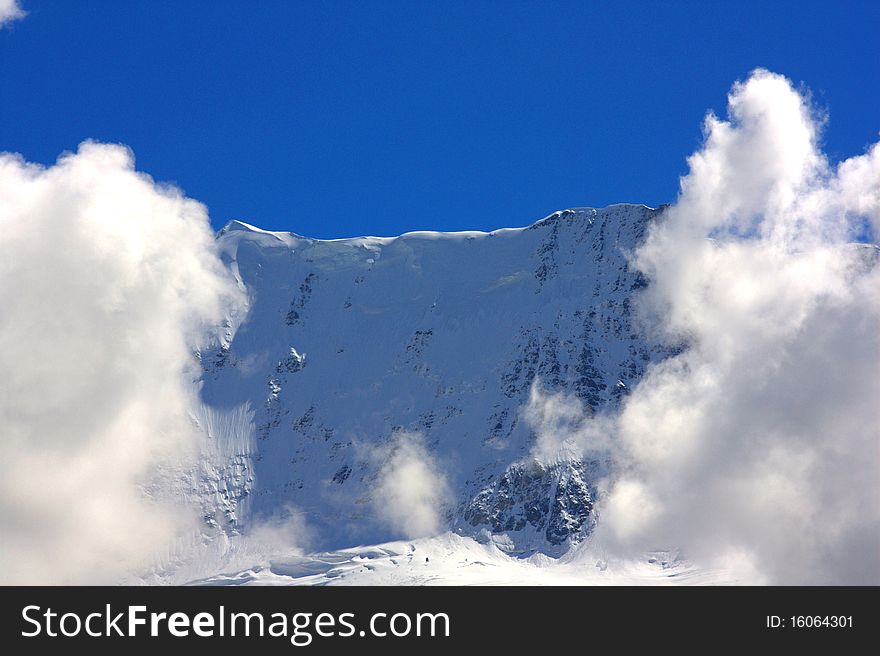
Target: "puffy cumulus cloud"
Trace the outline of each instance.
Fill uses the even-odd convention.
[[[76,153],[62,155],[54,166],[42,168],[9,154],[0,155],[0,364],[3,375],[0,411],[2,466],[0,481],[0,578],[6,583],[112,582],[141,566],[188,528],[189,515],[179,504],[148,498],[145,492],[160,474],[190,465],[197,440],[187,414],[195,372],[192,348],[203,340],[231,306],[239,302],[238,289],[221,267],[204,206],[134,170],[133,153],[121,146],[85,142]]]
[[[22,8],[18,0],[0,0],[0,28],[11,22],[26,16],[26,12]]]
[[[783,77],[760,69],[731,89],[727,120],[707,116],[704,147],[691,157],[678,201],[652,229],[633,261],[652,281],[641,301],[670,340],[689,344],[684,352],[653,367],[630,395],[610,430],[617,440],[621,473],[601,508],[599,539],[634,549],[681,546],[696,560],[740,569],[744,580],[774,583],[880,583],[880,333],[880,268],[877,248],[852,241],[880,234],[880,146],[832,167],[817,146],[820,124],[807,99]]]
[[[375,450],[372,456],[382,461],[373,495],[373,504],[378,517],[393,530],[408,538],[422,537],[439,533],[443,525],[443,508],[450,498],[450,494],[446,478],[434,461],[419,434],[403,432],[396,435],[394,440],[384,448]]]

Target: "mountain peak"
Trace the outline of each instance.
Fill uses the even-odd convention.
[[[257,227],[239,220],[234,219],[227,222],[222,229],[218,233],[218,237],[229,232],[238,231],[264,233],[267,232]]]

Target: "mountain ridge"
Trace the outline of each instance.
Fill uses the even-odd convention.
[[[285,236],[317,242],[343,242],[364,239],[389,241],[407,237],[414,237],[434,235],[453,237],[475,235],[485,236],[505,231],[517,231],[526,230],[549,220],[581,212],[606,211],[615,208],[641,208],[653,211],[663,211],[669,204],[663,204],[655,208],[641,203],[614,203],[600,208],[588,206],[565,208],[554,212],[525,226],[515,227],[501,227],[489,231],[477,230],[444,231],[426,230],[419,230],[409,231],[392,236],[364,235],[326,239],[315,238],[306,236],[290,231],[276,231],[266,230],[247,222],[237,219],[231,219],[215,233],[218,238],[232,231],[250,232],[278,236]]]

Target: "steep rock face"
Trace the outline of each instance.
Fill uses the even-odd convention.
[[[590,533],[597,522],[593,510],[596,494],[594,482],[602,475],[603,469],[598,462],[563,462],[547,467],[533,460],[511,464],[497,481],[486,486],[464,505],[462,517],[471,527],[488,527],[492,532],[518,535],[520,546],[544,547],[544,551],[554,552],[571,540],[576,541]]]
[[[383,447],[402,433],[420,433],[432,458],[447,475],[453,495],[444,511],[450,526],[463,533],[506,532],[519,550],[556,551],[584,538],[594,527],[595,481],[606,473],[607,463],[565,461],[542,466],[531,458],[535,435],[521,413],[536,378],[545,389],[577,396],[590,412],[618,403],[651,362],[666,356],[664,349],[638,336],[633,321],[633,296],[646,282],[627,266],[627,258],[661,211],[634,204],[560,211],[526,228],[464,233],[411,233],[395,238],[366,237],[322,242],[286,233],[269,233],[234,221],[217,236],[224,261],[247,291],[250,304],[246,316],[229,318],[216,347],[201,352],[203,413],[251,417],[252,437],[228,441],[204,486],[223,499],[224,526],[233,526],[292,506],[304,514],[324,547],[380,542],[400,536],[376,521],[372,497]]]

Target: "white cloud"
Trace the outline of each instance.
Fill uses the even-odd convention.
[[[148,570],[128,579],[152,585],[166,584],[183,585],[228,572],[237,572],[257,567],[270,567],[274,561],[300,557],[304,553],[303,546],[309,543],[312,533],[304,518],[304,513],[289,504],[285,504],[271,517],[249,521],[243,533],[214,532],[207,535],[195,531],[181,537],[169,545],[161,558],[154,560]]]
[[[0,479],[0,580],[6,583],[112,582],[145,562],[189,528],[189,516],[179,505],[146,498],[141,489],[159,474],[189,464],[196,438],[186,414],[194,365],[192,350],[237,299],[238,290],[220,265],[204,206],[134,170],[132,153],[121,146],[84,142],[77,153],[63,155],[53,167],[41,168],[11,154],[0,155],[0,369],[3,373],[0,413],[3,475]]]
[[[633,262],[652,279],[643,301],[672,340],[686,339],[691,346],[682,354],[653,367],[627,400],[615,426],[623,472],[601,509],[600,538],[636,549],[681,545],[693,557],[708,563],[738,564],[751,580],[775,583],[880,583],[880,303],[880,269],[875,248],[849,243],[872,222],[876,239],[880,213],[880,146],[832,168],[817,147],[819,124],[807,102],[785,78],[759,69],[730,91],[728,121],[707,117],[705,146],[689,159],[690,173],[682,179],[679,199],[652,231]]]
[[[394,530],[409,538],[413,538],[437,534],[441,530],[443,523],[442,513],[443,507],[450,497],[447,482],[426,448],[420,435],[402,432],[396,435],[395,440],[384,449],[375,450],[374,456],[383,460],[373,497],[374,508],[380,519]]]
[[[615,430],[614,417],[589,415],[579,397],[559,393],[550,393],[542,388],[540,380],[536,378],[530,389],[529,401],[523,410],[523,417],[534,432],[535,440],[531,455],[543,465],[551,466],[555,463],[579,459],[588,454],[605,456],[614,451],[615,446],[611,438]]]
[[[0,0],[0,28],[9,23],[26,16],[26,12],[22,9],[18,0]]]

